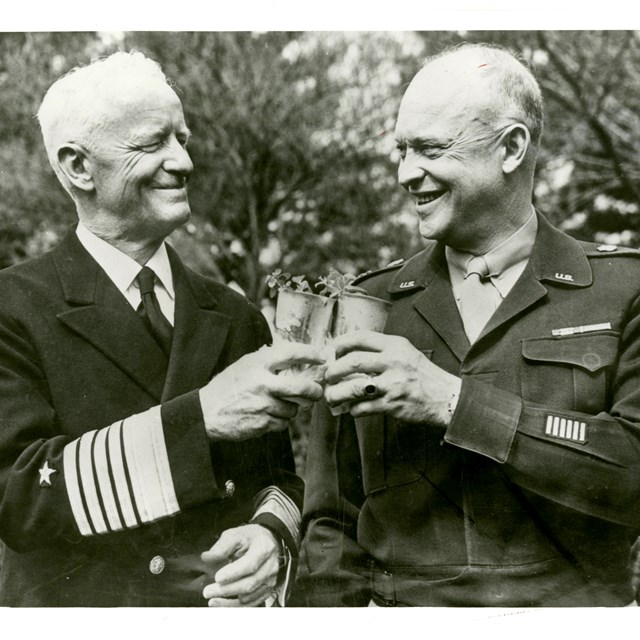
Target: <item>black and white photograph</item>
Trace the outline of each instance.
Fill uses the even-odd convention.
[[[135,634],[326,635],[351,624],[382,638],[408,624],[444,633],[459,621],[518,634],[527,623],[578,627],[598,612],[623,633],[640,604],[640,32],[632,20],[607,21],[574,14],[505,14],[497,4],[445,16],[416,5],[373,3],[365,14],[323,22],[286,2],[262,5],[263,24],[251,7],[206,12],[173,22],[99,12],[91,19],[10,20],[0,37],[0,627],[30,629],[34,636],[75,637],[90,620],[105,637],[122,621]]]

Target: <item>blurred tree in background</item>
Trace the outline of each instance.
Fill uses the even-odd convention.
[[[80,61],[85,62],[98,53],[96,35],[79,33],[59,34],[33,33],[0,33],[0,268],[41,253],[57,240],[60,227],[74,218],[67,196],[57,182],[48,164],[35,115],[46,89],[61,74]]]
[[[546,120],[535,193],[536,203],[556,225],[579,238],[638,247],[640,243],[640,51],[640,33],[630,31],[561,31],[519,32],[504,32],[497,38],[495,32],[474,32],[469,39],[475,41],[497,41],[519,51],[533,64],[545,98]]]
[[[391,213],[401,209],[401,196],[395,185],[395,169],[389,155],[402,66],[414,60],[406,38],[385,34],[322,34],[312,33],[136,33],[127,35],[126,47],[141,49],[160,62],[168,75],[176,81],[183,99],[186,118],[194,133],[190,151],[197,169],[190,185],[190,198],[196,217],[191,232],[207,239],[211,262],[224,280],[236,282],[252,300],[261,300],[266,292],[265,277],[276,265],[314,278],[326,271],[328,262],[354,272],[396,256],[412,238]],[[414,47],[422,47],[416,37]]]
[[[428,55],[462,41],[501,43],[517,51],[534,66],[546,100],[546,121],[535,189],[535,203],[556,224],[576,237],[632,246],[640,246],[640,34],[629,31],[433,31],[425,32],[245,32],[0,33],[0,268],[39,254],[55,243],[75,216],[72,204],[49,168],[34,115],[49,84],[72,67],[118,49],[140,49],[158,61],[177,87],[193,137],[188,148],[196,167],[189,188],[193,219],[170,238],[187,262],[199,270],[244,291],[248,297],[267,309],[265,276],[277,266],[294,273],[304,273],[312,282],[332,266],[354,274],[412,254],[421,247],[413,207],[396,182],[397,159],[393,135],[395,116],[403,90]],[[304,458],[304,442],[298,440],[298,461]]]

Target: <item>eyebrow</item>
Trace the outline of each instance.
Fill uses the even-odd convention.
[[[415,148],[426,147],[432,147],[445,148],[449,147],[453,144],[453,140],[444,140],[431,137],[415,137],[407,139],[403,137],[396,137],[396,144],[405,144]]]
[[[156,136],[165,136],[173,128],[168,126],[156,126],[145,123],[133,133],[133,136],[136,141],[147,138],[152,138]],[[177,134],[184,134],[189,139],[192,135],[191,130],[185,125],[184,129],[181,128],[176,131]]]

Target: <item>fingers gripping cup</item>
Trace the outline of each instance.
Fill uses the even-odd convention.
[[[336,337],[352,331],[365,330],[380,332],[384,330],[391,305],[388,301],[358,293],[343,293],[338,299],[333,331],[333,336]],[[335,416],[348,412],[350,403],[344,403],[331,408],[331,413]],[[365,390],[368,396],[374,397],[376,392],[370,393]],[[354,374],[353,378],[359,376],[365,374]]]

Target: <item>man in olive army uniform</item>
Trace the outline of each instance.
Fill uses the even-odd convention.
[[[303,521],[306,530],[297,601],[309,605],[538,606],[629,605],[633,600],[629,574],[629,552],[640,523],[640,252],[577,241],[552,227],[532,205],[532,186],[543,121],[541,92],[531,72],[509,52],[493,46],[464,45],[431,58],[408,86],[399,110],[396,135],[400,155],[399,180],[414,202],[426,248],[411,259],[361,278],[358,284],[371,294],[393,302],[384,334],[356,331],[335,341],[338,359],[327,368],[325,394],[327,404],[317,409],[311,434]],[[333,418],[328,407],[350,402],[350,414]]]

